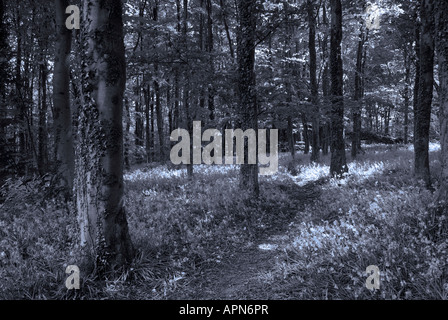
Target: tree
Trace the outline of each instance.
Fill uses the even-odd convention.
[[[3,0],[0,0],[0,80],[1,78],[0,85],[0,185],[2,185],[7,173],[10,163],[13,163],[11,154],[8,152],[7,133],[6,127],[9,122],[7,115],[7,88],[6,83],[9,79],[9,66],[8,62],[10,54],[10,49],[8,43],[8,30],[5,22],[6,20],[6,15],[5,4]]]
[[[320,117],[320,113],[318,103],[318,88],[317,77],[316,46],[316,42],[315,38],[316,32],[316,27],[315,8],[312,0],[308,0],[307,3],[308,16],[309,32],[309,50],[310,72],[311,101],[313,109],[312,124],[313,122],[312,137],[312,148],[311,161],[315,162],[319,162],[319,152],[320,146],[319,135],[320,123],[319,119]]]
[[[429,134],[431,114],[431,107],[433,94],[434,76],[433,72],[434,60],[434,31],[433,0],[422,0],[420,8],[421,27],[420,32],[420,50],[419,54],[420,66],[419,89],[418,94],[418,102],[414,111],[415,117],[415,132],[414,143],[415,165],[415,175],[417,179],[422,179],[428,188],[431,184],[430,180],[429,157]]]
[[[133,247],[129,234],[123,199],[123,144],[122,111],[126,74],[126,69],[123,36],[122,5],[121,0],[85,0],[83,9],[84,19],[82,26],[83,30],[83,43],[86,44],[83,69],[85,82],[83,86],[83,105],[79,115],[78,142],[76,160],[76,191],[77,207],[81,232],[81,242],[86,248],[93,259],[98,273],[116,270],[130,261],[133,255]]]
[[[331,153],[330,174],[333,176],[338,176],[349,170],[346,163],[345,144],[343,133],[344,127],[344,113],[343,90],[343,70],[341,52],[342,30],[342,9],[341,0],[331,0],[331,26],[330,49],[330,71],[332,103],[331,114]]]
[[[244,131],[248,129],[252,129],[256,132],[258,128],[257,117],[258,113],[257,106],[255,74],[254,70],[255,62],[255,42],[256,20],[255,9],[256,11],[256,0],[238,0],[238,6],[239,26],[238,30],[237,45],[238,77],[238,98],[239,110],[241,117],[241,129]],[[259,191],[258,180],[258,163],[253,164],[245,163],[241,165],[240,176],[240,183],[242,188],[258,196]],[[248,161],[248,143],[247,139],[244,147],[245,161]]]
[[[69,58],[71,47],[72,36],[71,32],[65,25],[66,16],[65,15],[65,9],[69,4],[68,0],[55,0],[56,22],[56,34],[55,55],[53,81],[53,116],[54,140],[56,160],[56,168],[66,193],[70,196],[72,193],[74,174],[74,150],[72,130],[72,119],[70,105],[70,90],[69,92],[70,79]]]
[[[446,202],[448,198],[448,3],[445,1],[435,1],[435,27],[436,43],[435,41],[439,66],[438,70],[440,87],[439,97],[440,99],[440,117],[441,139],[441,153],[440,157],[442,168],[440,175],[440,187],[436,196],[437,200],[445,209],[445,215],[446,213]]]
[[[362,122],[361,113],[361,99],[363,94],[363,90],[362,86],[363,82],[363,61],[364,45],[366,41],[366,37],[364,33],[363,27],[361,27],[358,43],[356,58],[355,82],[354,89],[354,95],[353,118],[353,131],[352,142],[351,155],[354,160],[356,158],[360,150],[361,142],[360,138]]]

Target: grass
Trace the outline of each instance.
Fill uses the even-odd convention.
[[[117,278],[99,280],[81,263],[82,251],[79,247],[77,224],[73,206],[51,197],[42,199],[50,187],[35,179],[30,181],[10,180],[1,190],[5,200],[0,209],[0,299],[158,299],[201,298],[197,291],[218,290],[217,298],[226,282],[248,283],[246,287],[239,285],[238,298],[262,299],[446,299],[448,294],[447,267],[447,234],[434,234],[438,222],[432,219],[433,195],[412,178],[413,152],[404,146],[371,145],[364,147],[365,151],[355,162],[348,158],[349,173],[339,180],[328,178],[330,156],[322,157],[320,164],[309,164],[309,155],[298,154],[293,161],[288,154],[280,154],[278,173],[272,176],[260,176],[260,199],[254,200],[238,189],[238,166],[195,166],[195,178],[189,181],[185,170],[166,166],[142,167],[126,173],[126,207],[130,232],[138,253],[131,266]],[[65,266],[76,263],[81,269],[81,290],[69,291],[65,288]],[[365,270],[368,265],[378,265],[381,273],[381,288],[372,292],[365,288],[366,275]],[[438,150],[430,152],[433,181],[436,188],[440,164],[437,160]],[[232,261],[244,279],[228,275]],[[264,259],[260,264],[246,268],[245,264],[256,261],[261,253]]]

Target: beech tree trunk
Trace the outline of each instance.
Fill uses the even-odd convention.
[[[441,155],[440,157],[442,168],[440,175],[440,186],[436,198],[437,203],[444,209],[445,216],[448,212],[446,204],[448,197],[448,2],[444,1],[435,1],[435,21],[436,47],[439,66],[438,70],[440,90],[439,94],[440,104],[440,111],[439,115],[441,132]]]
[[[76,159],[76,192],[78,219],[81,232],[81,245],[87,249],[94,261],[97,274],[102,275],[106,272],[116,270],[126,265],[133,257],[133,246],[129,235],[123,196],[123,142],[122,111],[126,74],[125,55],[123,37],[122,4],[120,0],[85,0],[83,10],[84,17],[82,25],[83,41],[85,45],[84,70],[83,103],[79,121],[79,140]]]
[[[434,23],[433,0],[422,0],[420,10],[421,21],[420,42],[420,78],[417,107],[414,111],[415,115],[415,134],[414,143],[415,165],[415,175],[418,180],[423,180],[427,187],[431,186],[429,163],[429,135],[434,79],[433,66],[434,68]]]
[[[313,126],[312,131],[312,148],[311,161],[315,162],[319,162],[320,143],[319,139],[320,121],[320,112],[318,102],[318,85],[317,81],[316,42],[315,38],[316,32],[315,10],[313,0],[308,0],[307,3],[308,12],[309,34],[309,39],[310,71],[311,102],[313,107],[313,111],[312,122]]]
[[[339,176],[345,172],[348,172],[348,168],[346,163],[345,144],[343,133],[344,129],[344,114],[343,91],[343,70],[341,52],[342,30],[342,9],[341,0],[331,0],[331,28],[330,51],[330,67],[331,89],[332,100],[331,117],[331,152],[330,174],[333,176]]]
[[[403,97],[404,101],[404,144],[408,144],[409,128],[409,114],[410,96],[410,92],[409,88],[410,86],[410,67],[411,69],[410,63],[410,59],[409,54],[407,49],[405,49],[404,61],[405,65],[405,85]]]
[[[328,24],[327,11],[325,2],[323,2],[322,13],[322,24],[324,25],[325,29],[324,35],[322,41],[322,53],[323,61],[324,65],[322,73],[322,92],[325,106],[329,100],[330,94],[330,76],[329,65],[328,42]],[[322,147],[322,154],[327,156],[331,142],[331,123],[328,118],[328,113],[326,110],[325,115],[325,122],[323,125],[321,139],[320,139]]]
[[[353,129],[351,155],[354,160],[356,158],[360,150],[360,146],[361,120],[361,110],[362,106],[361,101],[363,89],[362,90],[363,67],[363,49],[365,40],[362,28],[359,37],[357,52],[356,68],[355,73],[354,100],[354,104],[352,112],[353,120]]]
[[[68,0],[55,0],[56,20],[56,31],[57,35],[55,47],[54,76],[53,74],[53,119],[54,139],[56,162],[56,169],[60,183],[65,190],[66,194],[70,197],[73,191],[74,167],[74,150],[72,128],[72,117],[70,103],[70,89],[69,91],[70,80],[69,57],[71,49],[72,33],[65,25],[66,16],[65,9],[69,4]]]
[[[38,127],[38,152],[37,165],[39,174],[42,175],[46,172],[47,162],[48,162],[47,147],[47,139],[48,141],[47,132],[47,123],[46,119],[47,107],[47,89],[46,85],[47,79],[47,67],[45,62],[40,64],[40,86],[39,90],[41,91],[40,99],[41,98],[39,111],[38,118],[39,116]],[[43,57],[43,61],[45,61],[46,57]]]
[[[239,24],[237,42],[238,80],[238,89],[239,111],[241,115],[241,130],[254,129],[257,133],[257,117],[258,113],[257,106],[254,68],[255,64],[255,43],[256,17],[255,13],[256,5],[256,0],[238,0]],[[259,193],[258,176],[258,164],[248,164],[248,143],[246,139],[244,144],[245,164],[241,164],[240,175],[240,184],[243,190],[247,190],[257,197]]]

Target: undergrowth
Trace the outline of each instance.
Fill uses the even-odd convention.
[[[162,165],[132,170],[125,175],[126,189],[126,209],[130,232],[137,254],[131,266],[118,277],[100,280],[83,264],[76,218],[72,204],[47,196],[46,183],[37,178],[31,180],[11,179],[1,188],[0,225],[0,299],[166,299],[192,296],[199,281],[204,270],[222,268],[223,260],[238,249],[269,234],[287,234],[283,249],[274,253],[278,260],[272,270],[261,271],[257,281],[265,297],[274,299],[447,299],[447,234],[436,231],[440,222],[433,217],[433,194],[414,181],[412,174],[412,152],[406,148],[376,145],[364,148],[366,152],[355,161],[349,161],[349,173],[342,179],[335,180],[328,177],[329,156],[322,157],[320,164],[310,164],[308,155],[297,155],[293,161],[287,153],[280,156],[278,174],[271,176],[260,176],[260,198],[255,200],[238,188],[238,166],[195,166],[194,179],[188,179],[186,170]],[[81,290],[65,289],[65,267],[74,263],[81,268]],[[365,269],[370,265],[378,265],[381,273],[380,290],[370,291],[364,286],[367,276]],[[438,150],[431,153],[431,167],[435,188],[440,165],[437,160]],[[318,181],[319,197],[307,197],[308,184]]]
[[[287,299],[448,299],[448,235],[441,226],[444,222],[445,216],[436,217],[432,193],[413,180],[411,167],[413,154],[406,150],[401,149],[386,153],[377,149],[362,156],[359,160],[350,164],[350,173],[341,180],[330,180],[324,187],[320,199],[306,206],[303,215],[289,234],[289,239],[285,247],[285,259],[277,264],[269,279],[272,284],[273,297]],[[366,288],[366,267],[374,264],[380,268],[380,289],[372,291]],[[432,153],[433,182],[437,186],[437,174],[439,169],[438,153]]]

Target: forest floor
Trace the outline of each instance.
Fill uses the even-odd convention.
[[[260,280],[269,275],[277,262],[286,260],[286,255],[283,249],[287,246],[288,234],[298,217],[294,215],[307,203],[317,199],[321,193],[315,181],[302,186],[293,186],[281,189],[291,197],[291,216],[277,223],[263,233],[258,233],[242,247],[237,247],[225,257],[215,266],[202,271],[190,282],[188,291],[173,294],[169,299],[191,299],[232,300],[239,299],[243,300],[250,299],[273,299],[280,298],[279,293],[271,292],[270,285]]]
[[[415,180],[412,173],[413,157],[412,147],[400,145],[365,145],[364,152],[355,161],[348,159],[349,172],[340,179],[329,178],[329,156],[322,157],[319,164],[309,162],[309,155],[297,154],[294,160],[287,154],[280,154],[278,174],[260,177],[260,197],[255,199],[238,188],[238,166],[195,166],[194,179],[188,179],[185,169],[156,164],[133,169],[125,174],[126,189],[125,198],[129,229],[137,254],[130,268],[119,276],[99,281],[89,266],[83,264],[76,218],[72,204],[57,199],[48,179],[12,179],[0,190],[4,199],[0,206],[0,299],[216,299],[448,299],[448,233],[443,215],[436,215],[441,205],[434,203],[434,193]],[[78,265],[81,270],[81,290],[67,290],[65,268],[71,264]],[[440,168],[438,144],[431,144],[430,161],[433,185],[437,192]],[[375,264],[380,270],[380,290],[371,291],[366,288],[366,268]]]

